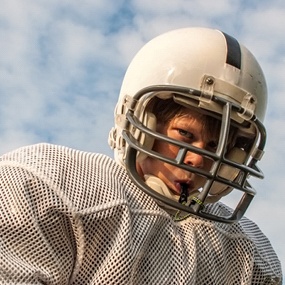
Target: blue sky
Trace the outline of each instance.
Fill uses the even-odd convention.
[[[259,225],[271,241],[285,268],[285,249],[284,245],[285,225],[284,218],[285,186],[285,151],[284,147],[285,141],[285,2],[281,0],[266,1],[262,0],[245,1],[235,0],[191,0],[131,0],[127,1],[119,0],[64,0],[60,1],[50,0],[1,0],[0,27],[1,50],[0,57],[0,125],[1,137],[0,152],[3,153],[20,146],[44,141],[90,151],[113,155],[107,143],[108,133],[113,124],[113,111],[126,67],[140,47],[147,41],[159,34],[172,29],[190,26],[200,26],[218,28],[235,37],[252,51],[262,66],[267,79],[269,94],[268,108],[265,123],[268,133],[268,140],[265,155],[260,165],[266,176],[262,181],[252,180],[258,193],[247,215]]]

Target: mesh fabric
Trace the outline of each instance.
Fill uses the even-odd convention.
[[[131,182],[124,168],[116,164],[112,159],[100,154],[88,153],[54,145],[40,144],[22,148],[1,157],[0,166],[0,284],[162,284],[281,284],[281,270],[280,263],[268,240],[253,222],[244,217],[238,224],[230,225],[208,221],[195,217],[190,217],[184,221],[177,223],[149,197]],[[220,212],[230,211],[222,203],[210,206],[209,211]]]

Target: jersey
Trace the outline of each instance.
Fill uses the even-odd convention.
[[[125,168],[119,165],[112,159],[102,154],[90,153],[50,144],[38,144],[18,149],[2,156],[0,163],[0,284],[101,284],[228,284],[281,284],[281,268],[280,263],[269,241],[253,222],[245,218],[234,224],[223,224],[192,216],[181,222],[175,222],[167,212],[158,206],[154,200],[138,188],[130,179]],[[230,210],[220,202],[210,206],[208,210],[219,213]]]

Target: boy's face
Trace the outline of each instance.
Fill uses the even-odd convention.
[[[210,137],[208,133],[206,133],[205,123],[206,121],[204,116],[193,110],[186,109],[181,116],[175,117],[165,124],[158,124],[157,131],[171,138],[193,145],[193,146],[211,151],[215,151],[218,139],[218,137]],[[192,191],[199,189],[205,183],[205,179],[198,175],[194,174],[175,166],[166,163],[157,159],[148,157],[138,165],[138,171],[142,176],[146,174],[153,175],[161,179],[173,193],[173,194],[180,195],[180,184],[185,182],[188,186],[188,191],[190,195]],[[188,152],[183,163],[205,170],[209,170],[211,166],[211,161],[199,154]],[[160,140],[156,140],[153,149],[163,155],[169,158],[175,158],[178,152],[178,147]]]

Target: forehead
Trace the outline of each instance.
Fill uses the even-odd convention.
[[[182,122],[186,124],[193,124],[202,125],[204,126],[208,124],[210,120],[207,116],[201,113],[197,110],[191,108],[191,109],[183,107],[180,111],[173,116],[170,121],[171,123],[178,122]]]
[[[163,100],[157,98],[152,101],[151,108],[152,111],[155,115],[157,119],[157,126],[160,130],[160,128],[164,128],[168,126],[174,122],[178,122],[178,118],[186,118],[186,121],[188,121],[188,124],[192,124],[195,120],[201,124],[201,131],[212,133],[216,136],[220,129],[220,120],[214,118],[204,113],[201,109],[193,107],[186,107],[174,102],[172,98],[167,99]]]
[[[187,109],[185,107],[185,111],[184,109],[180,112],[174,115],[172,119],[170,120],[173,124],[173,122],[182,122],[191,124],[195,122],[195,123],[204,124],[206,123],[206,117],[200,113],[196,111]]]

